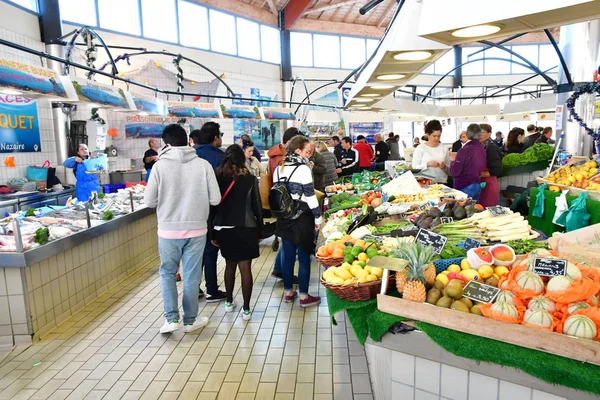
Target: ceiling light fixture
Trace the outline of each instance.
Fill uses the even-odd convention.
[[[370,88],[374,90],[384,90],[393,89],[396,87],[393,85],[371,85]]]
[[[376,79],[385,81],[390,80],[399,80],[405,77],[407,75],[401,74],[383,74],[376,77],[378,78]]]
[[[357,98],[353,100],[359,103],[366,103],[374,101],[374,99],[362,98]]]
[[[380,94],[363,94],[359,97],[365,98],[376,97],[380,97]]]
[[[391,109],[381,109],[377,111],[381,112],[390,112],[394,110]]]
[[[2,89],[4,90],[0,90],[0,93],[8,95],[22,95],[22,92],[16,90],[10,89]]]
[[[479,25],[463,28],[452,32],[451,35],[455,37],[464,38],[476,37],[487,36],[496,33],[502,29],[502,27],[498,25],[486,24],[482,24],[484,25]]]
[[[408,52],[404,52],[398,53],[393,56],[394,59],[398,61],[419,61],[427,59],[431,57],[432,53],[429,51],[410,51]]]

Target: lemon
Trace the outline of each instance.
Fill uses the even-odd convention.
[[[436,280],[437,280],[441,282],[445,285],[448,285],[449,281],[448,277],[444,274],[442,273],[436,276]]]
[[[461,271],[461,267],[455,264],[451,264],[447,269],[447,271],[452,272],[459,272]]]
[[[346,285],[353,284],[354,282],[354,280],[352,279],[346,279],[348,280],[344,281],[344,285]]]
[[[366,270],[370,275],[372,272],[373,267],[369,266],[365,266],[364,268],[365,272]]]
[[[383,269],[378,267],[372,267],[371,272],[371,273],[379,278],[381,278],[383,274]]]
[[[337,276],[337,270],[340,268],[336,267],[331,267],[326,270],[326,272],[327,272],[335,276],[336,274]]]
[[[366,283],[367,281],[367,277],[363,277],[365,276],[358,278],[357,282],[360,283]]]
[[[470,280],[477,280],[477,281],[481,280],[481,278],[478,272],[472,269],[462,270],[461,274],[465,279]]]
[[[358,270],[355,276],[360,279],[361,278],[365,278],[370,274],[366,271],[361,269],[359,272]]]
[[[338,277],[335,278],[334,277],[330,283],[338,285],[340,285],[344,284],[344,280],[342,278]]]
[[[444,271],[442,272],[441,273],[441,274],[446,275],[447,275],[451,272],[449,271]]]
[[[368,275],[366,279],[368,279],[366,280],[370,282],[374,281],[377,281],[379,279],[376,275],[372,274],[371,274],[369,275]]]
[[[352,278],[352,274],[348,271],[344,269],[341,269],[337,271],[337,276],[343,280],[347,280]]]
[[[351,264],[347,263],[343,263],[340,268],[346,269],[347,270],[351,270],[349,269],[353,266]]]
[[[504,266],[497,266],[494,271],[497,276],[500,277],[501,277],[509,272],[508,268]]]
[[[364,262],[365,262],[369,259],[366,253],[360,253],[358,256],[358,260]]]
[[[469,261],[466,258],[461,261],[461,265],[460,266],[462,270],[470,269],[472,268]]]
[[[486,279],[494,275],[494,270],[491,266],[487,265],[484,265],[479,268],[478,272],[481,277],[481,278]]]

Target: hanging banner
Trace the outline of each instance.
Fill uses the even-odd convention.
[[[16,91],[22,92],[30,97],[43,96],[47,96],[55,98],[68,98],[67,90],[71,86],[68,77],[59,77],[55,71],[48,69],[1,58],[0,59],[0,88],[4,88]]]
[[[217,104],[211,103],[182,102],[170,102],[168,104],[169,115],[175,117],[183,117],[206,118],[223,118]]]
[[[132,94],[133,101],[138,112],[146,112],[146,113],[158,116],[168,116],[168,111],[165,103],[162,99],[134,94]]]
[[[132,116],[126,116],[125,133],[126,138],[130,139],[153,138],[161,138],[163,131],[167,125],[174,123],[173,119],[169,117],[155,117],[151,116],[145,117],[137,115]]]
[[[283,108],[267,107],[263,107],[263,114],[265,119],[270,120],[296,120],[296,116],[293,112],[291,108]]]
[[[83,78],[72,77],[73,89],[72,93],[68,88],[69,98],[77,102],[92,103],[100,108],[110,108],[130,110],[136,110],[133,100],[130,93],[116,87],[102,84]]]
[[[36,102],[32,99],[19,96],[5,95],[0,95],[0,153],[27,152],[41,152],[41,144],[38,117]]]
[[[237,105],[227,105],[221,104],[220,107],[222,114],[223,118],[256,119],[265,119],[263,114],[258,107]]]

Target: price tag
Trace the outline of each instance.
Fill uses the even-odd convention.
[[[442,224],[454,222],[453,217],[441,217],[440,220]]]
[[[466,239],[463,246],[464,250],[467,251],[474,248],[478,248],[481,247],[481,242],[477,240],[475,240],[471,238],[466,238]]]
[[[424,229],[420,229],[415,238],[415,241],[420,243],[425,246],[433,246],[435,254],[441,254],[442,251],[448,239],[445,237],[436,233]]]
[[[467,283],[463,289],[463,296],[475,301],[483,303],[492,303],[500,292],[501,289],[472,280]]]
[[[487,209],[493,217],[503,215],[509,214],[509,210],[507,208],[500,206],[495,206],[493,207],[487,207]]]
[[[427,203],[422,205],[419,207],[419,210],[423,211],[429,208],[431,206],[429,205],[431,204]]]
[[[533,272],[541,276],[547,276],[551,277],[558,276],[566,276],[568,261],[563,259],[543,258],[535,258],[534,263],[534,267]]]

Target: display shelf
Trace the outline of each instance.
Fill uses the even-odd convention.
[[[593,341],[574,338],[560,334],[494,320],[471,314],[464,313],[440,307],[433,306],[426,303],[418,303],[395,297],[380,294],[377,298],[378,309],[383,312],[432,324],[457,331],[462,332],[524,347],[600,366],[600,343]]]

